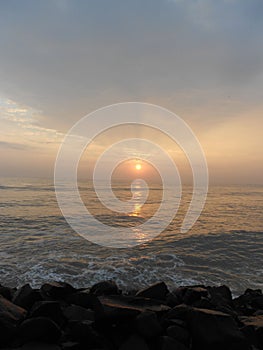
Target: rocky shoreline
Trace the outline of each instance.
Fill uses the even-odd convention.
[[[226,286],[185,286],[169,291],[164,282],[159,282],[141,290],[122,293],[114,281],[104,281],[87,288],[77,289],[64,282],[52,282],[43,284],[40,289],[34,289],[28,284],[20,288],[10,288],[0,285],[0,349],[40,350],[74,350],[99,349],[112,350],[116,349],[125,350],[185,350],[189,349],[234,350],[263,349],[263,295],[261,290],[246,289],[245,293],[236,298],[232,298],[231,290]]]

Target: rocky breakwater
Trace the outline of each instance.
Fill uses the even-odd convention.
[[[123,293],[113,281],[106,281],[95,284],[90,288],[77,289],[67,283],[59,282],[46,283],[39,289],[33,289],[28,284],[18,289],[0,286],[0,349],[45,350],[119,349],[124,350],[185,350],[190,349],[219,350],[234,350],[263,349],[263,295],[261,291],[248,289],[243,295],[233,299],[230,289],[226,286],[185,286],[169,291],[165,283],[160,282],[141,290]]]

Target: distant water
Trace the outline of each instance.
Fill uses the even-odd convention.
[[[0,284],[16,286],[29,282],[35,287],[48,280],[65,280],[77,286],[87,286],[104,279],[115,279],[123,289],[140,287],[162,279],[172,288],[178,285],[197,284],[228,284],[235,293],[241,293],[246,288],[263,288],[263,186],[229,187],[210,187],[205,209],[194,227],[186,234],[182,235],[179,229],[191,197],[191,188],[184,188],[182,202],[177,216],[164,232],[152,241],[129,249],[112,249],[93,244],[76,234],[67,224],[58,207],[52,181],[35,179],[0,179]],[[149,199],[142,208],[137,207],[131,215],[116,215],[100,205],[89,183],[80,183],[80,190],[83,200],[93,214],[103,223],[117,227],[129,226],[134,227],[153,215],[160,202],[162,190],[158,185],[151,186]],[[114,184],[114,192],[121,199],[128,199],[130,195],[129,184]],[[95,235],[100,234],[93,225],[90,229]]]

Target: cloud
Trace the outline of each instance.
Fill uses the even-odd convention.
[[[166,0],[88,1],[50,0],[42,1],[26,0],[22,1],[1,2],[0,21],[0,44],[2,48],[0,58],[0,94],[12,99],[4,105],[0,103],[1,141],[13,144],[17,143],[39,148],[44,152],[54,152],[63,136],[74,123],[89,112],[109,104],[127,101],[142,101],[161,105],[173,111],[186,120],[203,141],[209,132],[209,149],[213,147],[212,141],[218,127],[232,125],[231,120],[237,125],[243,125],[243,114],[255,116],[255,128],[261,128],[263,72],[263,47],[262,43],[263,23],[263,0],[186,0]],[[233,134],[238,146],[240,140]],[[221,133],[216,140],[221,142]],[[248,147],[251,140],[247,139]]]
[[[250,94],[251,104],[258,102],[248,88],[261,89],[263,78],[263,54],[261,42],[262,38],[263,24],[258,18],[263,9],[260,1],[214,1],[210,0],[168,1],[101,1],[91,2],[79,1],[72,2],[58,1],[35,2],[27,0],[21,4],[17,1],[15,7],[4,2],[1,13],[3,19],[0,29],[1,46],[6,48],[1,53],[0,67],[1,71],[2,91],[13,98],[43,111],[46,117],[43,122],[46,127],[65,131],[75,121],[92,110],[105,105],[126,100],[136,100],[162,104],[175,111],[176,105],[170,97],[187,90],[211,91],[212,99],[208,104],[212,104],[218,93],[225,91],[234,95],[242,101],[244,95]]]
[[[2,140],[1,147],[20,150],[24,150],[37,147],[38,148],[46,148],[46,144],[59,144],[64,136],[64,134],[58,132],[57,130],[43,127],[39,125],[42,118],[41,112],[34,109],[35,108],[20,104],[12,100],[2,97],[0,100],[0,136]]]
[[[28,150],[32,148],[28,146],[23,144],[7,142],[4,141],[0,141],[0,148],[3,149],[21,150]]]

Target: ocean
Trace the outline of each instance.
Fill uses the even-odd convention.
[[[96,282],[107,279],[114,279],[122,289],[135,289],[159,281],[164,281],[172,289],[180,285],[199,284],[212,285],[227,284],[235,294],[241,293],[247,288],[263,288],[263,186],[210,186],[204,210],[192,229],[183,235],[179,230],[191,197],[192,188],[185,185],[179,210],[173,221],[161,234],[152,240],[146,241],[147,231],[133,237],[138,245],[127,248],[111,248],[104,245],[99,245],[85,239],[76,233],[69,225],[63,216],[57,203],[53,182],[49,179],[14,179],[0,178],[0,281],[1,285],[18,286],[29,283],[33,286],[38,286],[45,281],[54,280],[64,280],[78,287],[89,286]],[[154,184],[150,186],[148,199],[144,206],[135,207],[134,212],[127,215],[112,212],[100,204],[90,183],[84,181],[78,186],[84,202],[93,216],[105,225],[121,229],[127,227],[137,231],[140,224],[152,217],[161,200],[162,190],[160,185]],[[120,200],[130,199],[130,186],[127,182],[114,183],[113,191]],[[112,238],[107,235],[107,229],[102,232],[92,223],[86,226],[92,236],[102,238],[106,243]],[[69,195],[70,202],[70,189],[65,188]],[[170,188],[171,196],[175,189]]]

